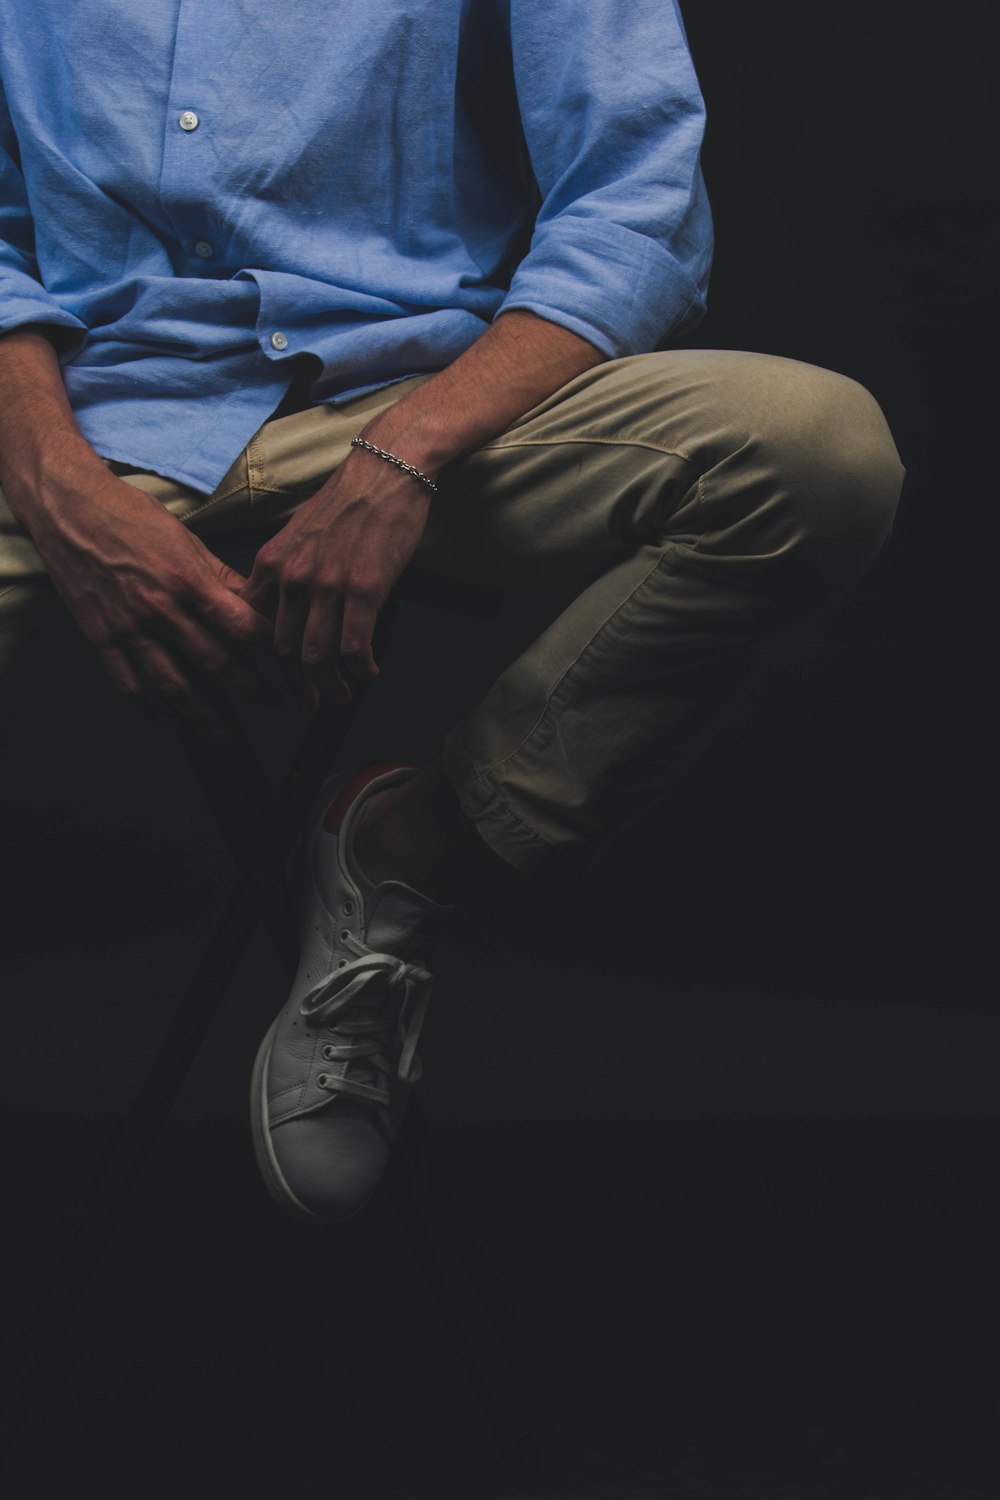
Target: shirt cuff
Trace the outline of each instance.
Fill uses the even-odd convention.
[[[22,272],[5,268],[0,270],[0,333],[8,333],[29,325],[44,326],[69,332],[75,337],[58,339],[60,349],[74,349],[83,344],[88,331],[85,324],[78,318],[61,307],[36,280]]]
[[[559,216],[537,230],[528,254],[518,267],[498,314],[515,308],[531,311],[586,338],[611,359],[652,351],[670,334],[693,326],[705,311],[705,286],[694,282],[667,248],[642,233],[595,219]]]

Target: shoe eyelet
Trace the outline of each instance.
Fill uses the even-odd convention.
[[[347,959],[342,958],[336,961],[336,968],[341,969],[347,966],[348,962]]]
[[[324,1088],[328,1080],[329,1075],[324,1072],[318,1075],[316,1080],[317,1084],[320,1088]]]
[[[333,1061],[333,1047],[328,1044],[321,1049],[321,1054],[326,1061]]]
[[[351,935],[350,930],[346,928],[341,930],[340,935],[340,941],[345,942]]]
[[[344,915],[351,916],[354,911],[354,904],[352,900],[346,900],[343,904],[342,908]]]

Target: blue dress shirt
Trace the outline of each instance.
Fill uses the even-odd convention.
[[[34,323],[56,331],[68,394],[83,433],[101,454],[210,492],[282,397],[305,356],[312,356],[312,399],[338,401],[447,364],[468,347],[502,309],[525,308],[581,335],[611,357],[649,350],[702,315],[710,260],[712,227],[698,160],[705,113],[675,0],[143,0],[0,0],[0,332]]]

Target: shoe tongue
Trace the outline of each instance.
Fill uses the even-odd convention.
[[[454,908],[441,905],[401,882],[387,881],[375,888],[366,903],[366,945],[374,951],[420,956],[438,934]]]

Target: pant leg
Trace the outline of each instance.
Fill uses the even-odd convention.
[[[572,604],[499,679],[476,709],[447,736],[444,763],[464,810],[497,853],[517,867],[533,868],[556,856],[594,852],[668,793],[771,639],[851,588],[868,568],[890,532],[903,472],[881,412],[867,391],[843,376],[785,359],[722,351],[680,351],[620,361],[590,370],[450,473],[426,535],[421,561],[491,583],[579,575],[583,585]]]
[[[463,807],[498,854],[516,867],[532,868],[555,856],[595,850],[669,791],[707,727],[741,686],[768,640],[852,586],[869,566],[890,531],[903,473],[882,415],[869,393],[844,377],[790,360],[728,351],[675,351],[607,363],[579,377],[514,424],[502,437],[447,470],[415,561],[466,581],[507,585],[572,580],[580,589],[570,606],[498,679],[477,709],[446,737],[444,763]],[[200,531],[261,536],[273,531],[348,454],[351,436],[416,382],[405,382],[343,406],[314,409],[265,424],[213,498],[207,500],[153,475],[123,475],[161,498]],[[16,527],[0,538],[0,629],[40,587],[38,555]]]
[[[568,609],[503,673],[476,709],[446,737],[444,763],[463,807],[501,858],[523,869],[599,847],[668,792],[719,713],[745,683],[766,643],[855,584],[890,533],[903,473],[883,416],[871,396],[848,378],[791,360],[731,351],[675,351],[607,363],[585,373],[527,414],[498,439],[446,470],[415,560],[429,569],[467,581],[508,586],[570,581],[579,591]],[[261,525],[278,525],[349,453],[350,438],[408,383],[340,407],[316,409],[264,426],[250,447],[251,503]]]

